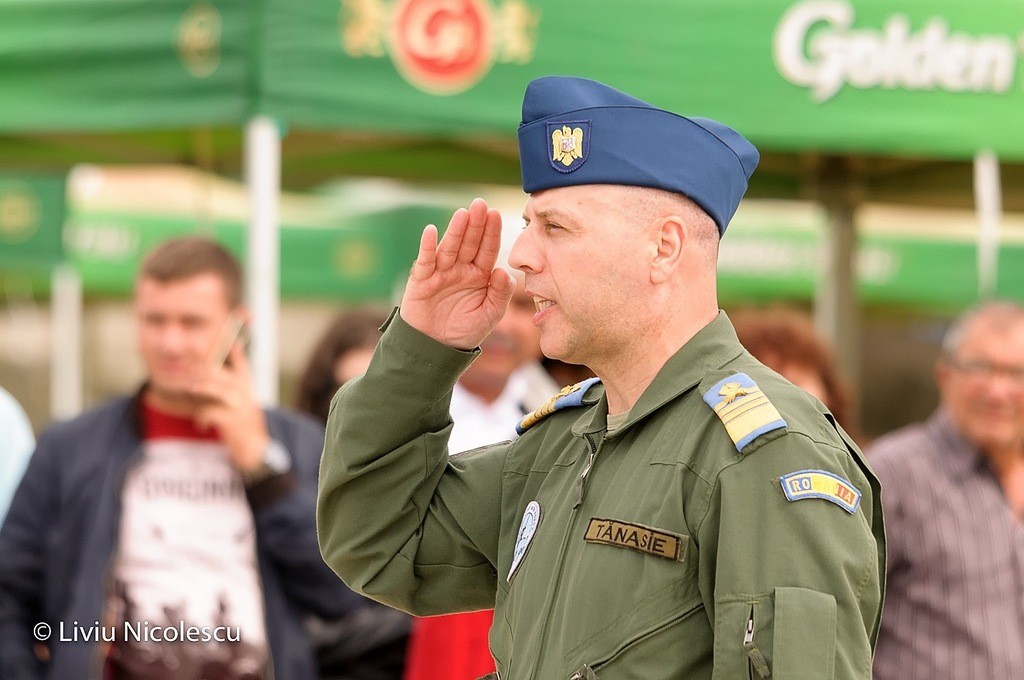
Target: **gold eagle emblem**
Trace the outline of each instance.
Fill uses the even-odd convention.
[[[568,167],[577,159],[583,158],[583,131],[580,127],[572,128],[563,125],[560,129],[555,129],[552,135],[553,160],[559,162]]]
[[[741,396],[745,396],[749,393],[743,388],[739,382],[729,382],[722,386],[722,387],[719,391],[719,395],[725,398],[723,403],[729,404]]]

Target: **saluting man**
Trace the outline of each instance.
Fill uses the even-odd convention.
[[[746,354],[716,300],[716,264],[719,241],[745,190],[759,154],[739,133],[717,122],[672,114],[592,80],[548,76],[527,87],[519,133],[526,221],[509,261],[525,274],[545,355],[592,368],[598,378],[567,389],[520,424],[521,438],[447,458],[451,388],[506,309],[514,285],[507,271],[494,268],[500,240],[500,217],[480,199],[455,214],[439,244],[434,226],[426,227],[400,308],[392,315],[366,376],[350,383],[336,396],[322,461],[318,511],[319,538],[325,559],[351,587],[385,603],[421,615],[496,607],[489,641],[501,680],[724,678],[870,678],[872,649],[878,631],[885,555],[878,483],[857,448],[822,405]]]

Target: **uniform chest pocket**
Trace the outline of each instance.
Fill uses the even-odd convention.
[[[647,527],[631,528],[619,522],[598,519],[589,522],[583,535],[578,537],[579,545],[572,590],[566,594],[566,611],[580,612],[576,621],[566,621],[562,634],[566,640],[566,660],[570,663],[587,663],[596,668],[628,647],[656,634],[701,606],[696,574],[696,552],[688,536],[676,534],[678,541],[672,541],[672,534]]]
[[[703,661],[699,655],[688,654],[682,650],[709,648],[711,634],[703,614],[703,604],[699,598],[663,614],[663,620],[650,622],[633,630],[630,634],[610,639],[594,638],[579,655],[589,659],[569,679],[598,680],[599,676],[607,673],[620,678],[624,672],[631,677],[659,680],[664,677],[688,677],[701,674],[699,670]],[[571,667],[578,659],[569,659]],[[672,659],[672,664],[666,664],[665,659]]]
[[[831,680],[834,676],[837,612],[836,601],[832,595],[800,587],[777,587],[773,592],[752,596],[728,596],[716,603],[715,613],[714,670],[721,677],[782,678],[789,680]]]

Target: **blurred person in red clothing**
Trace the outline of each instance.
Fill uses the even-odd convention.
[[[198,236],[166,240],[145,256],[136,279],[133,303],[138,352],[147,378],[134,395],[121,395],[70,420],[50,425],[41,435],[0,532],[0,678],[143,680],[313,680],[317,677],[311,644],[302,624],[307,613],[335,619],[358,605],[361,599],[341,584],[320,557],[315,529],[314,504],[324,429],[310,418],[278,409],[262,409],[255,395],[241,336],[249,314],[241,298],[242,270],[239,262],[218,243]]]

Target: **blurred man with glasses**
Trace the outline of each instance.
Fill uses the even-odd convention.
[[[989,302],[966,314],[948,331],[936,372],[942,405],[928,422],[906,427],[880,440],[866,453],[882,483],[889,562],[882,625],[874,663],[875,680],[952,680],[1020,678],[1024,672],[1024,493],[1024,306],[1008,302]]]

